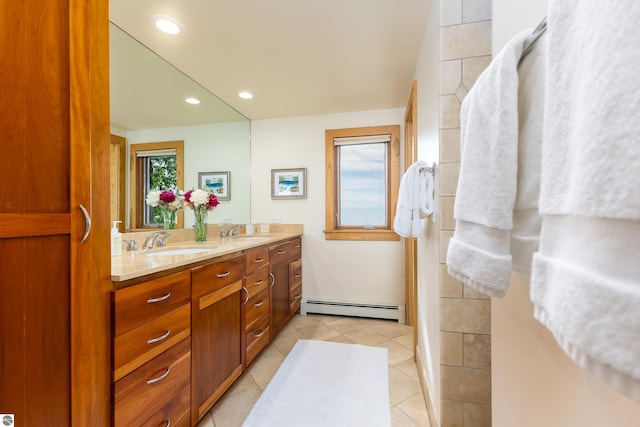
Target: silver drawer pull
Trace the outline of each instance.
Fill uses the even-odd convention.
[[[244,301],[243,300],[243,305],[244,305],[248,302],[249,298],[249,293],[247,289],[243,285],[242,290],[246,293],[246,297]]]
[[[217,274],[217,278],[223,278],[228,276],[232,273],[229,272],[225,272],[227,273],[221,273]]]
[[[263,305],[264,304],[264,300],[262,300],[254,304],[254,307],[259,307]]]
[[[146,301],[148,302],[146,303],[151,304],[159,302],[164,301],[171,297],[171,293],[169,291],[167,294],[160,297],[155,298],[151,298]]]
[[[169,330],[167,330],[167,331],[164,335],[154,338],[147,340],[147,344],[153,344],[161,341],[165,339],[170,335],[171,331]]]
[[[281,255],[286,253],[286,251],[284,250],[280,250],[282,251],[278,251],[278,255]]]
[[[260,280],[256,282],[255,281],[254,286],[258,286],[262,284],[263,284],[264,280]]]
[[[264,261],[264,259],[260,258],[258,259],[257,259],[253,262],[256,263],[260,263]]]
[[[169,421],[168,419],[165,427],[170,427],[171,425],[171,421],[169,418]]]
[[[295,247],[293,248],[299,248],[302,246],[298,244],[293,246]]]
[[[294,276],[295,278],[299,278],[301,276],[299,273]]]
[[[256,334],[255,337],[256,338],[258,338],[262,336],[265,332],[265,330],[262,330]]]
[[[301,299],[301,295],[298,295],[294,297],[294,300],[300,300]]]
[[[168,376],[170,372],[170,367],[167,367],[165,372],[163,374],[158,377],[149,380],[148,379],[146,383],[149,385],[150,385],[162,380]]]

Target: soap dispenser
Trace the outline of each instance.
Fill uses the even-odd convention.
[[[111,230],[111,256],[120,256],[122,253],[122,234],[118,230],[117,224],[122,222],[120,221],[113,221],[113,226]]]

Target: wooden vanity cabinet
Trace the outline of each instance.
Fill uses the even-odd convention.
[[[242,305],[246,299],[244,290],[245,264],[245,254],[232,256],[191,270],[192,290],[192,359],[191,400],[192,426],[196,424],[211,408],[222,395],[243,372],[244,349],[242,336],[244,331]]]
[[[301,239],[297,238],[269,246],[270,270],[272,283],[270,286],[271,317],[270,315],[270,337],[273,338],[290,318],[299,308],[299,301],[301,298]],[[298,302],[292,301],[292,293]]]
[[[113,383],[113,426],[150,425],[190,425],[191,338],[191,276],[189,271],[182,271],[116,290],[112,293],[113,333],[113,356],[112,361]]]

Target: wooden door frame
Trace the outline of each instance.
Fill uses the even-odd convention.
[[[417,321],[417,240],[413,238],[404,238],[405,262],[405,284],[406,324],[413,327],[413,348],[414,360],[416,355],[417,337],[418,322]],[[412,86],[405,113],[404,126],[404,170],[406,171],[417,159],[417,81],[414,80]]]

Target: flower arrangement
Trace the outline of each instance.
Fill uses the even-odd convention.
[[[165,229],[175,229],[176,225],[176,212],[184,207],[184,202],[179,190],[174,191],[168,190],[162,190],[154,189],[147,194],[146,201],[147,205],[157,208],[162,218],[163,225]]]
[[[187,207],[193,209],[195,216],[195,241],[207,241],[207,214],[218,206],[219,202],[216,195],[207,191],[200,189],[193,190],[193,189],[184,193],[184,202]]]

